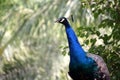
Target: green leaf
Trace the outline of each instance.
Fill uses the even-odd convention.
[[[84,42],[87,46],[89,44],[89,40],[85,40]]]
[[[100,36],[100,32],[98,31],[96,31],[97,36]]]
[[[96,42],[97,41],[96,38],[95,39],[91,39],[90,42],[92,43],[91,47],[92,45],[93,47]]]

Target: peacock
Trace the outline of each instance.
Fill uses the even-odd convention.
[[[86,53],[80,44],[76,35],[74,31],[68,21],[67,18],[63,17],[60,18],[55,21],[58,23],[59,23],[63,24],[65,27],[65,29],[68,41],[69,46],[70,58],[69,67],[69,71],[68,73],[70,77],[74,80],[110,80],[110,75],[107,67],[103,59],[99,55],[88,53]]]

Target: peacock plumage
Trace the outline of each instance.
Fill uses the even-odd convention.
[[[56,22],[63,24],[65,27],[67,37],[69,46],[70,54],[69,72],[68,73],[73,80],[110,80],[109,72],[107,67],[103,59],[101,59],[103,58],[99,56],[94,54],[90,54],[90,53],[88,54],[84,51],[78,40],[76,35],[68,21],[65,17],[60,17],[62,18],[59,18]]]

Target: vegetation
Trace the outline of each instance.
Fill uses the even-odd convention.
[[[78,32],[88,32],[86,34],[84,33],[79,33],[81,37],[82,36],[84,36],[81,34],[85,34],[84,37],[86,38],[84,43],[86,43],[87,46],[90,42],[90,49],[88,50],[89,52],[98,54],[102,56],[107,63],[109,70],[111,74],[111,79],[114,80],[118,80],[120,79],[119,74],[120,76],[119,70],[120,72],[120,61],[119,63],[120,59],[120,34],[119,36],[120,32],[120,22],[119,24],[120,16],[119,18],[120,12],[119,14],[120,10],[120,2],[118,0],[114,1],[107,1],[103,0],[101,1],[97,0],[99,1],[94,1],[84,2],[82,3],[84,7],[85,3],[86,4],[85,8],[90,9],[90,12],[91,10],[93,16],[96,21],[93,21],[94,25],[93,23],[92,25],[85,28],[80,29],[78,30],[82,30]],[[101,40],[102,42],[102,44],[97,43],[97,41],[98,41]],[[91,35],[93,36],[93,35],[97,37],[91,37]],[[89,37],[91,38],[88,38]]]
[[[23,79],[30,80],[67,80],[67,63],[65,63],[69,61],[64,62],[66,59],[67,48],[67,43],[64,31],[64,28],[60,25],[54,23],[55,20],[59,17],[64,16],[68,17],[72,14],[74,17],[74,22],[73,22],[69,19],[79,38],[80,42],[83,46],[84,49],[88,52],[101,55],[104,59],[108,66],[109,70],[111,74],[111,80],[119,80],[120,78],[120,72],[119,74],[120,68],[120,32],[120,22],[119,24],[120,18],[120,1],[118,0],[107,0],[109,1],[103,0],[63,0],[65,1],[59,0],[4,0],[0,0],[0,56],[1,60],[0,69],[0,78],[4,80],[25,80]],[[65,56],[60,55],[60,49],[61,47],[61,51]]]

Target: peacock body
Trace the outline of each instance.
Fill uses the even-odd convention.
[[[109,72],[105,63],[101,57],[97,55],[93,54],[88,54],[85,52],[80,44],[74,31],[65,17],[61,17],[63,18],[59,18],[56,22],[63,24],[65,27],[67,37],[69,46],[70,54],[69,72],[68,72],[70,76],[73,80],[110,80],[109,76]]]

